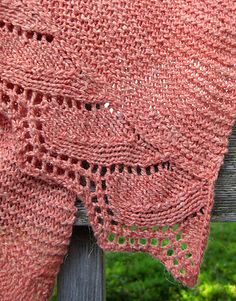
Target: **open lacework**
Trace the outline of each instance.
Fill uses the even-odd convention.
[[[0,2],[0,36],[2,43],[0,55],[0,209],[2,216],[0,222],[0,258],[0,299],[6,301],[21,300],[41,301],[47,298],[68,246],[76,209],[76,198],[83,202],[99,246],[105,250],[134,251],[147,252],[162,262],[175,278],[190,287],[196,284],[208,237],[210,217],[214,196],[214,185],[227,148],[228,138],[233,126],[236,112],[233,52],[234,51],[232,5],[222,5],[222,1],[192,1],[118,1],[104,0],[98,6],[96,0],[86,1],[41,1]],[[17,282],[23,276],[22,284]]]
[[[38,32],[27,30],[22,29],[22,27],[20,26],[15,26],[11,23],[7,22],[5,22],[2,20],[0,20],[0,28],[4,29],[5,28],[9,33],[16,32],[17,35],[20,36],[24,35],[26,39],[37,39],[35,40],[40,41],[43,39],[49,43],[50,43],[53,41],[54,37],[50,34],[46,34]]]
[[[47,95],[34,91],[25,89],[8,81],[1,80],[2,102],[2,107],[14,116],[13,127],[18,135],[20,143],[15,149],[21,167],[25,172],[42,179],[52,184],[58,183],[76,193],[84,203],[88,213],[89,220],[92,226],[99,245],[106,250],[137,251],[145,251],[162,261],[175,277],[190,286],[195,284],[200,265],[201,256],[205,246],[208,227],[206,221],[209,221],[212,204],[212,187],[208,182],[194,176],[179,167],[169,160],[156,162],[154,149],[130,128],[120,114],[115,112],[108,102],[92,103],[83,103],[67,97]],[[67,130],[73,121],[73,132]],[[105,119],[107,126],[103,126]]]

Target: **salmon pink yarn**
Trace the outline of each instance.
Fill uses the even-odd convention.
[[[80,198],[85,207],[98,244],[103,250],[147,252],[162,262],[177,280],[190,287],[196,285],[208,238],[211,212],[214,201],[214,186],[225,155],[236,114],[235,69],[235,24],[236,2],[232,0],[67,0],[0,0],[0,254],[0,301],[39,301],[48,299],[52,290],[54,281],[67,250],[76,214],[75,198]]]

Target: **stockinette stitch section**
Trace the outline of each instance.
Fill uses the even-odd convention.
[[[236,114],[235,85],[235,1],[210,0],[206,1],[171,0],[167,1],[150,0],[54,1],[48,0],[14,1],[0,0],[0,140],[1,144],[0,157],[0,296],[3,301],[26,300],[47,300],[51,292],[55,278],[67,249],[76,211],[75,202],[77,196],[83,201],[88,213],[88,217],[100,247],[106,250],[147,252],[162,262],[175,278],[191,288],[196,284],[208,237],[210,216],[214,200],[214,186],[225,155]]]

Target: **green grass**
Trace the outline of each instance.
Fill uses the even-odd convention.
[[[188,288],[176,282],[160,262],[148,255],[143,253],[111,252],[106,252],[106,289],[107,301],[156,301],[160,300],[171,301],[232,301],[236,299],[236,223],[211,223],[211,230],[207,248],[201,268],[201,272],[199,278],[199,284],[193,289]],[[56,301],[56,289],[53,298],[49,301]]]

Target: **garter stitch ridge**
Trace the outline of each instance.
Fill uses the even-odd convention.
[[[0,301],[40,301],[49,299],[56,275],[66,253],[76,215],[75,200],[80,197],[87,210],[89,219],[99,246],[105,250],[147,252],[162,262],[175,278],[191,288],[196,284],[208,237],[210,217],[214,199],[214,186],[225,155],[236,114],[235,83],[235,20],[236,2],[232,0],[70,0],[0,0],[0,280]]]

